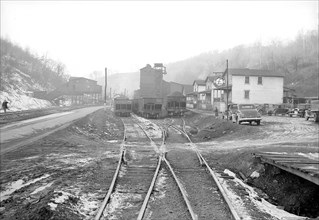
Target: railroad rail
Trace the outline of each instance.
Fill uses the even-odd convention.
[[[182,185],[178,179],[173,169],[168,161],[165,156],[166,154],[165,147],[162,146],[165,145],[165,141],[167,136],[167,131],[168,127],[172,125],[173,123],[174,122],[170,122],[169,126],[168,125],[165,129],[161,128],[162,132],[162,142],[160,148],[159,146],[160,151],[160,155],[159,164],[164,161],[167,166],[169,169],[176,183],[186,205],[189,213],[190,213],[192,220],[197,220],[198,218],[193,209],[187,197],[187,194]],[[147,207],[147,204],[149,200],[149,198],[153,190],[155,183],[157,175],[155,177],[155,174],[151,185],[148,192],[148,196],[144,200],[142,208],[137,219],[140,220],[142,219]],[[153,142],[153,141],[142,127],[138,124],[142,129],[151,142]]]
[[[231,202],[228,197],[223,187],[219,182],[216,174],[210,167],[205,159],[199,151],[197,146],[192,141],[186,131],[185,121],[184,119],[180,119],[182,120],[182,128],[179,128],[179,127],[175,125],[172,125],[170,126],[177,130],[187,138],[191,146],[192,150],[194,150],[201,165],[205,167],[209,172],[217,186],[223,198],[226,203],[229,210],[233,218],[233,219],[238,220],[242,219],[239,215]]]
[[[116,181],[118,177],[121,165],[122,165],[123,160],[123,156],[125,152],[126,131],[125,126],[123,120],[122,121],[122,122],[124,126],[124,133],[122,143],[121,142],[120,156],[116,170],[113,176],[112,181],[110,185],[109,189],[95,217],[95,220],[99,220],[100,219],[107,204],[113,191],[114,191]]]
[[[118,163],[117,168],[113,176],[113,178],[107,194],[104,199],[95,217],[96,220],[101,219],[104,211],[106,208],[112,194],[115,189],[119,174],[121,166],[123,165],[124,159],[127,149],[126,150],[127,137],[127,133],[124,121],[122,119],[122,122],[124,126],[124,136],[121,144],[120,157]],[[158,150],[159,154],[158,155],[158,162],[151,182],[138,215],[137,219],[142,219],[144,215],[150,197],[152,192],[159,172],[162,162],[162,156],[163,154],[159,148]],[[147,138],[152,142],[153,141],[142,126],[138,123],[136,123],[144,133]],[[165,138],[163,135],[163,140],[164,142]]]

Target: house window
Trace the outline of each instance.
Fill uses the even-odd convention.
[[[249,90],[245,90],[244,93],[244,97],[245,99],[249,99],[249,93],[250,91]]]
[[[249,84],[249,76],[245,76],[245,84]]]
[[[258,84],[261,85],[262,85],[262,77],[258,77]]]

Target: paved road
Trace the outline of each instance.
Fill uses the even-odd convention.
[[[31,142],[43,137],[64,127],[75,120],[84,117],[89,114],[99,109],[103,108],[103,106],[95,106],[79,109],[73,110],[68,112],[58,113],[36,118],[18,122],[0,128],[0,154],[5,153],[23,145]]]

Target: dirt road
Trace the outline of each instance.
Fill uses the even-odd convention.
[[[53,114],[48,115],[27,120],[14,123],[4,126],[0,128],[0,144],[1,142],[0,155],[24,145],[30,141],[30,139],[34,142],[37,138],[42,138],[51,133],[52,130],[56,131],[60,129],[63,125],[67,125],[78,119],[83,117],[97,110],[103,108],[101,106],[97,107],[90,107],[86,108],[76,109],[72,111]]]
[[[204,142],[199,144],[204,151],[208,146],[210,150],[222,149],[223,150],[235,148],[237,149],[241,148],[262,147],[269,145],[283,145],[297,147],[307,147],[307,151],[312,152],[318,152],[318,143],[319,139],[318,134],[319,129],[318,124],[311,121],[307,121],[303,118],[275,117],[277,116],[263,116],[261,126],[249,126],[249,124],[245,124],[237,126],[235,124],[233,130],[240,129],[241,131],[233,133],[227,130],[225,134],[211,141]]]

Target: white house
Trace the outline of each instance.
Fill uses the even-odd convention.
[[[193,92],[186,94],[187,107],[190,108],[197,108],[198,103],[202,102],[199,100],[203,100],[206,98],[199,92],[205,91],[206,87],[206,84],[204,80],[195,80],[193,83]]]
[[[205,90],[206,88],[206,84],[204,80],[194,80],[193,85],[193,92],[200,92]]]
[[[220,100],[213,98],[213,108],[217,107],[221,111],[225,111],[226,104],[227,90],[228,92],[228,103],[249,104],[279,104],[283,103],[283,93],[284,75],[273,71],[266,70],[250,69],[245,68],[243,69],[228,69],[228,88],[226,88],[226,85],[218,87],[213,89],[213,94],[220,92]],[[226,80],[227,76],[225,71],[222,77]]]

